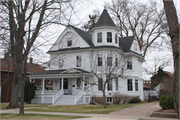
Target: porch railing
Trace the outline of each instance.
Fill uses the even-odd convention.
[[[64,90],[61,89],[58,93],[54,94],[53,95],[52,104],[54,104],[57,99],[62,95],[63,95],[64,91]]]
[[[82,98],[85,93],[85,91],[83,89],[76,95],[75,96],[74,104],[77,104],[80,99]]]

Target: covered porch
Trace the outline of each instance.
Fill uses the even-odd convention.
[[[67,102],[66,99],[71,99],[71,104],[79,104],[79,102],[80,100],[82,104],[86,104],[90,103],[90,98],[89,94],[90,90],[88,84],[83,81],[85,80],[89,80],[91,76],[92,76],[90,72],[81,69],[73,68],[69,68],[71,69],[52,70],[46,71],[32,75],[29,75],[30,79],[30,81],[35,81],[35,79],[40,79],[41,81],[41,89],[37,90],[36,89],[36,94],[34,100],[33,98],[32,103],[46,103],[51,104],[49,103],[55,104],[59,104],[63,103],[63,101]],[[47,80],[52,82],[53,83],[51,89],[49,90],[47,90],[46,86],[46,82]],[[71,98],[66,98],[68,96]]]

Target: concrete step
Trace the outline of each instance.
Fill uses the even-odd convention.
[[[54,104],[57,105],[75,105],[74,102],[74,95],[64,95],[62,96],[56,100]]]

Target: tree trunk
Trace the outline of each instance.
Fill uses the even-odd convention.
[[[102,90],[103,94],[103,96],[104,108],[108,108],[107,107],[106,99],[105,90]]]
[[[176,102],[176,108],[179,116],[179,26],[178,19],[176,11],[174,4],[172,0],[169,1],[163,0],[164,4],[164,7],[166,14],[167,21],[169,29],[169,35],[171,39],[172,46],[173,52],[174,68],[174,83],[173,81],[174,89],[174,95],[173,93],[175,104]]]
[[[24,114],[24,93],[25,81],[25,77],[23,77],[20,84],[20,89],[21,93],[20,96],[21,94],[20,99],[20,105],[19,114],[22,115]]]
[[[18,74],[18,71],[14,71],[14,75],[12,87],[11,97],[10,102],[8,106],[5,108],[19,108],[19,103],[18,105],[19,99],[19,78],[17,74]]]
[[[9,75],[10,77],[9,72],[9,55],[8,58],[8,72],[7,85],[8,85],[7,88],[6,101],[7,103],[9,100],[9,90],[10,86],[9,88],[10,84],[10,79]],[[12,73],[12,72],[11,71],[11,73]]]

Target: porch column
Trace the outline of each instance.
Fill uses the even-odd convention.
[[[63,90],[63,85],[64,81],[63,83],[64,79],[62,77],[61,79],[61,90]]]
[[[32,82],[32,78],[30,78],[30,84]]]
[[[45,78],[43,78],[42,83],[43,84],[42,87],[42,92],[41,103],[44,103],[44,92],[45,82]]]

